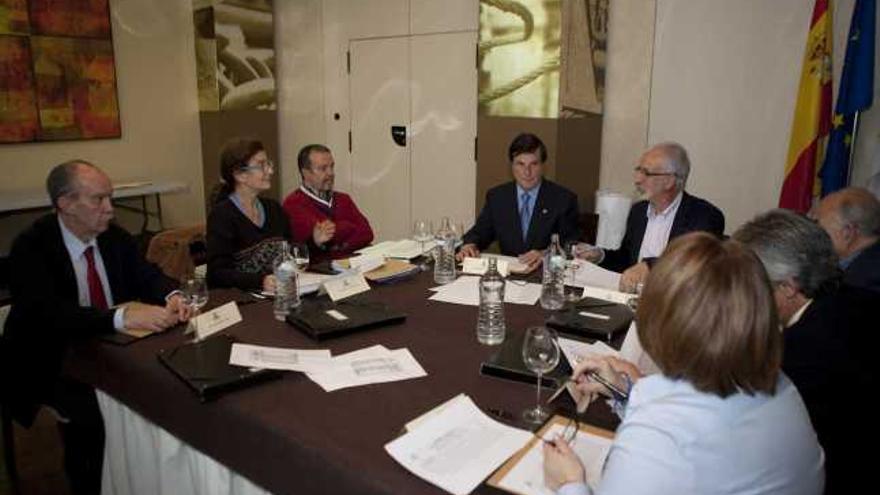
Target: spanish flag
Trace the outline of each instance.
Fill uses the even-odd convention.
[[[816,0],[813,13],[804,57],[783,183],[778,206],[806,213],[810,209],[813,198],[818,191],[816,176],[818,166],[822,164],[824,156],[824,138],[828,135],[831,123],[832,79],[832,23],[831,0]]]

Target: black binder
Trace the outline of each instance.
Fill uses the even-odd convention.
[[[480,365],[480,374],[528,383],[534,386],[537,381],[537,375],[526,366],[523,359],[522,349],[525,331],[508,332],[504,341],[498,350],[484,362]],[[555,388],[571,376],[572,369],[560,350],[560,360],[558,365],[550,372],[542,375],[542,387]]]
[[[589,297],[579,301],[570,308],[552,314],[546,321],[546,325],[563,333],[603,340],[610,343],[616,334],[629,328],[634,316],[632,310],[626,305]],[[583,313],[601,315],[608,318],[591,316]]]
[[[199,342],[188,343],[172,349],[159,351],[158,358],[165,366],[186,383],[197,395],[202,402],[216,398],[219,394],[249,385],[249,384],[279,377],[282,372],[278,370],[257,369],[235,366],[228,363],[232,344],[237,341],[234,337],[221,333]]]
[[[335,302],[327,298],[322,297],[314,299],[304,299],[299,307],[291,311],[286,318],[287,322],[315,340],[321,340],[350,333],[403,322],[406,318],[406,314],[392,309],[385,304],[360,297],[354,297]]]

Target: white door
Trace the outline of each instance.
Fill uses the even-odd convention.
[[[394,143],[392,127],[408,128],[410,119],[409,46],[408,36],[381,39],[351,41],[349,46],[350,56],[349,93],[350,97],[352,193],[357,204],[370,221],[377,241],[408,237],[410,229],[411,193],[410,155],[405,134],[401,144]]]
[[[352,190],[355,200],[370,220],[378,241],[409,237],[414,219],[430,219],[437,226],[441,217],[447,216],[468,226],[473,223],[476,180],[475,150],[477,95],[477,73],[475,65],[476,31],[468,31],[350,41],[350,72],[351,158]]]

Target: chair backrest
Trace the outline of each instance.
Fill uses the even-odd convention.
[[[197,253],[193,253],[193,246],[205,246],[205,224],[195,226],[170,229],[156,234],[150,242],[146,256],[147,260],[158,265],[166,275],[181,281],[192,276],[195,269],[194,256],[199,257]]]

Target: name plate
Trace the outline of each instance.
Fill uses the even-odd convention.
[[[337,278],[324,282],[324,287],[332,301],[336,301],[370,290],[370,288],[362,273],[358,273],[354,275],[342,278]]]
[[[202,314],[190,320],[190,325],[195,331],[197,340],[201,340],[243,320],[237,305],[234,301],[233,301]]]

